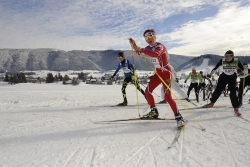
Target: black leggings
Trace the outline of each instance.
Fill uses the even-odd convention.
[[[198,83],[191,83],[188,89],[187,95],[189,99],[190,92],[194,87],[195,90],[195,94],[197,99],[199,99],[198,96]]]
[[[230,97],[231,103],[234,108],[238,108],[239,106],[239,102],[238,98],[236,94],[236,83],[237,75],[235,73],[232,75],[227,75],[224,73],[222,73],[219,77],[217,85],[214,92],[213,93],[211,98],[210,99],[212,103],[215,103],[220,96],[222,91],[223,91],[226,85],[228,84],[228,89],[230,92]]]
[[[139,85],[137,80],[135,80],[130,76],[131,77],[126,77],[124,80],[122,87],[122,90],[121,88],[124,100],[124,102],[127,102],[126,93],[126,88],[129,82],[132,82],[139,91],[145,96],[145,92],[140,88],[140,85]]]

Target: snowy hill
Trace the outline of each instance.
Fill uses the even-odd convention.
[[[0,49],[0,71],[6,71],[6,70],[15,72],[27,70],[29,71],[44,70],[56,71],[79,70],[95,70],[104,71],[113,70],[117,68],[119,62],[117,58],[118,50],[89,51],[74,50],[66,52],[66,51],[54,49]],[[132,60],[132,52],[127,49],[124,53],[125,57],[131,60],[135,65],[138,70],[151,70],[149,66],[145,63],[141,57],[134,54],[134,58]],[[186,56],[170,54],[170,61],[173,67],[176,68],[181,64],[193,58],[194,57],[188,57]]]
[[[145,113],[147,106],[145,98],[138,94],[140,107],[135,106],[125,107],[108,107],[122,101],[121,85],[87,85],[82,83],[78,86],[73,86],[58,84],[20,84],[13,86],[0,84],[1,91],[0,102],[0,166],[5,167],[42,167],[46,166],[61,167],[119,167],[232,167],[248,167],[250,160],[250,143],[250,128],[249,123],[238,117],[234,116],[229,97],[220,97],[215,106],[225,106],[225,108],[215,109],[190,109],[191,117],[179,102],[177,104],[184,118],[189,121],[175,146],[171,149],[167,149],[174,137],[177,128],[175,120],[159,121],[135,121],[106,124],[97,124],[93,122],[118,119],[134,118]],[[137,105],[137,95],[133,85],[128,85],[127,94],[129,105]],[[161,117],[173,118],[173,114],[168,104],[157,105]],[[250,119],[250,106],[247,102],[248,93],[241,109],[244,117]],[[160,86],[154,91],[155,101],[162,100],[155,94],[160,95]],[[196,107],[187,101],[181,101],[185,106],[191,108]],[[201,101],[198,106],[205,105],[207,101]],[[199,124],[207,130],[202,132]]]

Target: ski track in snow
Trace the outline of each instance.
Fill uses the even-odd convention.
[[[206,132],[201,131],[199,127],[184,109],[180,111],[183,117],[189,121],[175,146],[167,151],[167,148],[173,139],[176,132],[176,121],[139,121],[110,124],[94,124],[91,120],[101,121],[110,120],[132,118],[138,117],[138,107],[99,107],[103,105],[113,105],[122,102],[121,85],[88,85],[82,84],[78,86],[68,86],[57,84],[19,84],[14,86],[2,86],[2,95],[0,98],[0,112],[1,116],[0,129],[0,167],[46,167],[50,166],[57,167],[69,167],[73,166],[88,167],[94,167],[105,166],[114,167],[119,166],[128,167],[133,166],[138,167],[151,166],[156,167],[160,166],[179,167],[205,167],[216,166],[225,167],[248,166],[250,161],[249,154],[250,127],[249,123],[240,118],[234,116],[229,97],[224,97],[217,100],[216,105],[226,105],[228,108],[190,110],[202,127],[206,128]],[[173,114],[168,104],[157,105],[159,111],[160,117],[173,117]],[[136,97],[134,85],[128,85],[127,94],[129,104],[133,105],[136,104]],[[140,107],[140,115],[147,107],[145,99],[139,92],[138,96]],[[250,108],[249,104],[244,104],[243,116],[249,119],[250,115],[248,112]],[[190,103],[182,101],[188,107],[196,107]],[[160,87],[155,90],[155,93],[160,94]],[[161,101],[159,97],[155,97],[156,102]],[[194,94],[190,93],[190,98],[194,98]],[[206,101],[199,101],[204,105]],[[179,103],[177,107],[182,108]]]
[[[236,167],[236,165],[233,157],[232,152],[227,140],[225,132],[223,129],[222,125],[220,124],[218,124],[220,128],[224,139],[228,149],[229,155],[230,158],[231,156],[231,160],[234,167]]]
[[[159,137],[159,136],[162,132],[162,129],[158,134],[147,143],[134,153],[133,154],[129,159],[124,162],[121,166],[122,167],[125,165],[138,154],[142,151],[147,147],[151,144],[149,143],[151,143]]]

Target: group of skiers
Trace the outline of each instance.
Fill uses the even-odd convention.
[[[203,76],[203,71],[200,71],[198,74],[196,71],[196,67],[192,68],[192,72],[187,76],[184,82],[185,84],[189,78],[191,78],[191,82],[188,88],[187,95],[189,99],[189,96],[192,89],[194,89],[196,97],[197,102],[199,102],[199,94],[202,93],[203,97],[202,95],[204,102],[206,99],[207,101],[206,94],[209,99],[210,94],[215,90],[217,83],[217,81],[214,76],[211,76],[211,79],[208,77],[204,75]],[[227,93],[227,85],[223,91],[224,95],[225,97]],[[206,81],[207,79],[208,83],[206,85]],[[188,99],[187,99],[188,101],[190,100]]]
[[[128,103],[126,95],[126,88],[128,83],[131,81],[146,99],[150,107],[150,112],[143,116],[143,118],[158,118],[159,114],[153,95],[153,91],[158,85],[162,84],[164,93],[164,97],[165,101],[169,104],[175,116],[177,122],[177,126],[179,129],[183,127],[186,122],[181,115],[179,110],[175,101],[172,97],[172,84],[176,81],[171,81],[176,79],[173,74],[173,69],[170,63],[168,51],[164,45],[156,41],[156,33],[154,29],[148,29],[144,31],[143,36],[145,40],[148,45],[144,48],[138,47],[134,39],[130,38],[129,41],[134,51],[140,56],[146,55],[150,57],[154,66],[155,70],[155,74],[151,77],[149,82],[144,92],[140,87],[136,78],[135,74],[135,70],[132,64],[129,60],[125,58],[123,52],[118,52],[118,58],[120,62],[116,70],[111,78],[112,81],[114,77],[118,72],[121,68],[123,70],[125,77],[122,87],[122,92],[124,101],[118,105],[122,106],[126,106]],[[230,98],[236,114],[240,116],[239,109],[241,103],[239,98],[237,97],[235,87],[237,77],[236,72],[244,72],[244,68],[243,66],[234,55],[233,51],[230,50],[225,53],[224,58],[220,60],[216,66],[207,77],[210,78],[221,65],[223,69],[223,71],[220,76],[216,87],[213,93],[211,98],[211,102],[203,106],[206,108],[213,107],[214,104],[227,84],[230,92]],[[202,73],[197,73],[195,67],[187,78],[185,82],[190,78],[191,82],[187,95],[187,99],[189,97],[191,89],[195,87],[195,92],[198,92],[199,84],[194,81],[199,80],[200,82],[200,88],[205,88],[204,78],[202,77]],[[244,79],[243,87],[250,83],[250,79]],[[196,95],[197,101],[199,101],[198,93]]]
[[[211,73],[206,76],[202,76],[202,72],[198,73],[197,73],[195,68],[192,69],[192,73],[189,74],[185,81],[186,82],[190,77],[191,79],[191,83],[190,85],[187,94],[189,98],[190,91],[194,88],[197,102],[199,102],[199,89],[201,88],[205,89],[205,79],[209,80],[210,90],[214,90],[212,94],[210,99],[210,103],[207,104],[202,107],[207,108],[209,108],[214,106],[214,104],[223,92],[225,96],[227,91],[230,91],[230,99],[236,115],[240,116],[239,108],[241,107],[242,103],[242,98],[243,92],[246,86],[250,84],[250,80],[249,71],[247,64],[242,65],[242,63],[238,60],[239,59],[234,57],[234,52],[230,50],[225,53],[224,58],[219,61],[216,66],[212,69]],[[222,72],[219,76],[218,80],[217,81],[215,80],[213,75],[220,66],[222,66]],[[237,85],[237,77],[241,78],[240,79],[240,85],[238,89]],[[203,91],[203,98],[205,101],[205,94]],[[212,80],[209,79],[212,75]],[[199,81],[199,85],[198,87],[198,83]]]

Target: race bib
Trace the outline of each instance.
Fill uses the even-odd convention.
[[[128,67],[123,67],[122,69],[124,73],[128,73],[131,72],[129,68],[128,70]]]
[[[198,75],[191,75],[191,82],[193,83],[197,83],[198,81]]]
[[[161,68],[158,58],[152,57],[154,58],[151,58],[152,63],[153,63],[155,68]]]
[[[223,58],[222,61],[222,66],[223,72],[227,75],[233,75],[236,71],[236,69],[238,65],[238,59],[236,58],[234,58],[234,61],[229,63],[225,61],[225,58]]]

